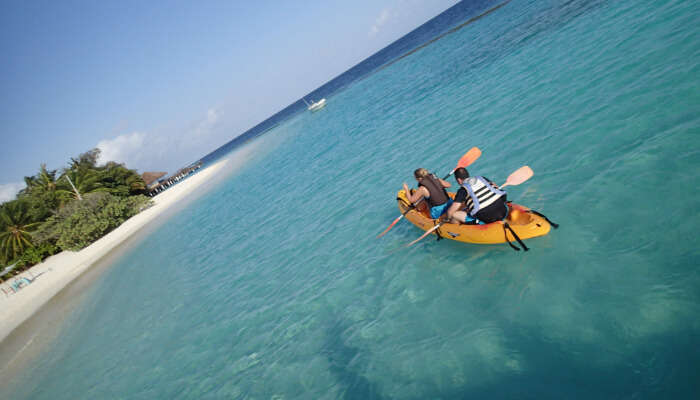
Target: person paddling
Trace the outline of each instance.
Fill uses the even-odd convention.
[[[448,182],[439,178],[424,168],[419,168],[414,171],[414,176],[419,185],[418,189],[412,193],[409,189],[406,183],[403,183],[403,188],[406,194],[408,201],[416,205],[421,199],[425,199],[430,209],[430,214],[433,219],[437,219],[441,217],[452,203],[452,201],[445,190],[452,185]]]
[[[508,212],[506,201],[507,193],[490,180],[481,176],[476,176],[470,177],[468,171],[464,168],[457,168],[454,173],[456,181],[460,186],[452,204],[447,211],[447,216],[452,222],[465,223],[489,223],[503,220],[507,216]]]

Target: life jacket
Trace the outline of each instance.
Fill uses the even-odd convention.
[[[482,209],[486,208],[497,200],[502,196],[506,194],[506,192],[502,190],[494,188],[486,179],[480,176],[475,176],[467,179],[461,186],[467,190],[468,196],[466,200],[467,210],[469,210],[469,215],[473,217]]]
[[[419,186],[425,187],[428,191],[430,195],[426,200],[431,208],[440,205],[445,204],[449,200],[449,196],[440,182],[433,174],[430,174],[420,180]]]

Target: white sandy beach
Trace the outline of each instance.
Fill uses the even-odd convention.
[[[110,252],[164,213],[170,207],[176,204],[180,204],[193,194],[195,190],[211,180],[227,161],[223,160],[202,170],[154,197],[154,205],[126,221],[116,229],[87,247],[77,252],[65,251],[53,256],[23,272],[19,277],[35,278],[32,283],[22,288],[16,293],[8,295],[0,292],[0,343],[4,340],[11,332],[35,313],[59,292]],[[10,293],[8,281],[0,286]]]

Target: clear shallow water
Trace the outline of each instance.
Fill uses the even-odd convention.
[[[503,8],[332,96],[323,112],[296,116],[245,146],[246,162],[209,194],[177,215],[114,264],[90,289],[83,304],[68,319],[54,345],[2,389],[11,398],[537,398],[691,398],[698,390],[700,292],[696,174],[700,165],[700,85],[700,7],[695,2],[513,1]],[[536,170],[530,182],[510,190],[510,198],[544,212],[562,226],[548,236],[528,241],[532,251],[518,254],[505,245],[483,246],[427,239],[409,250],[400,247],[422,233],[404,220],[380,241],[373,238],[398,215],[394,196],[402,181],[411,182],[411,171],[420,165],[444,175],[464,152],[476,144],[484,153],[470,170],[500,181],[524,163]]]

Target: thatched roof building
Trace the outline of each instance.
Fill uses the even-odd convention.
[[[147,183],[149,192],[148,193],[149,196],[154,196],[159,193],[186,178],[202,167],[202,162],[200,161],[195,164],[179,170],[174,174],[166,178],[159,179],[167,173],[163,172],[161,173],[151,172],[147,172],[142,175],[143,179]],[[153,183],[148,184],[149,181]]]
[[[168,173],[166,172],[146,172],[142,174],[142,178],[148,188],[152,188],[158,184],[158,179],[166,175]]]

